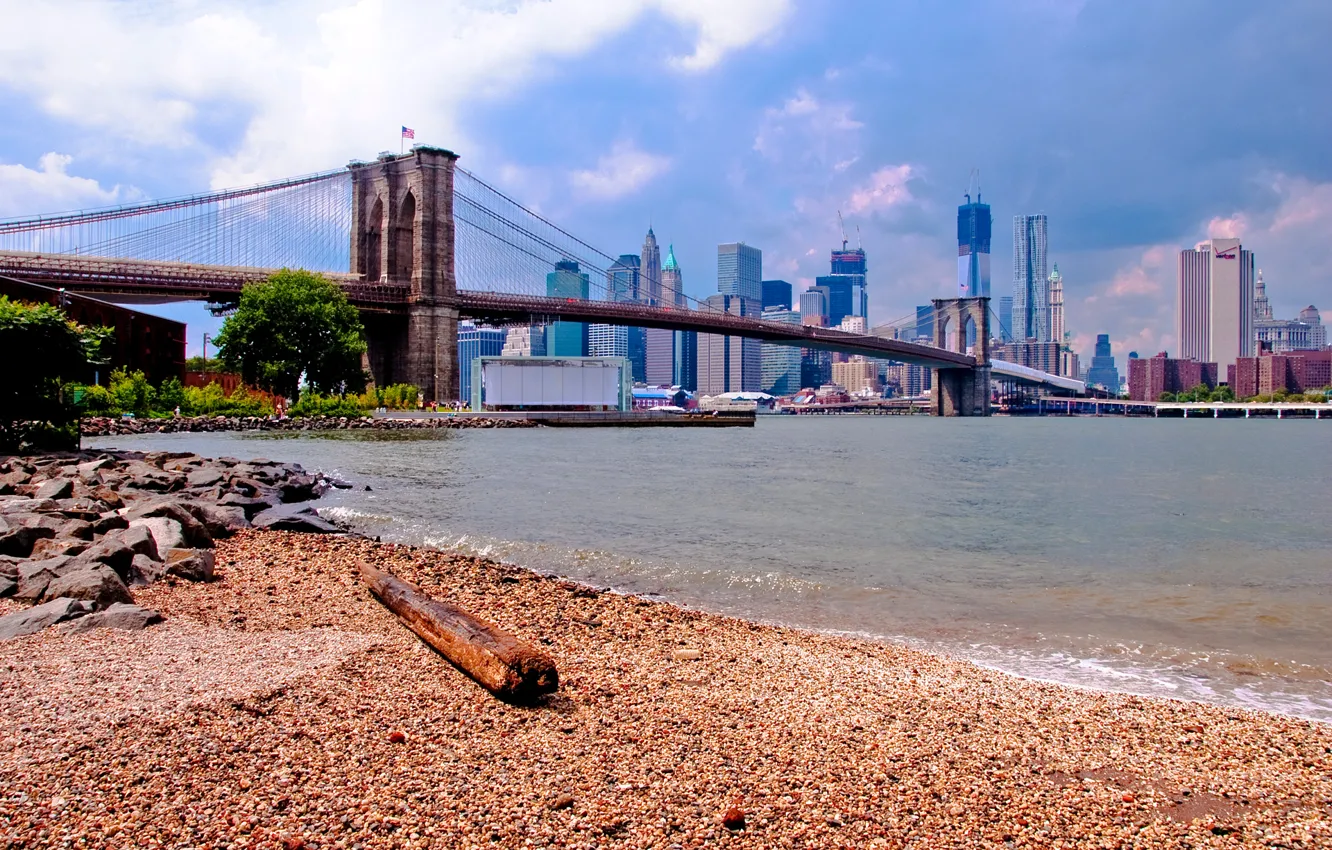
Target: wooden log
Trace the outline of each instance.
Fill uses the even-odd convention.
[[[359,562],[360,573],[372,593],[411,630],[461,670],[501,699],[519,704],[530,703],[558,689],[558,674],[552,658],[516,637],[454,605],[433,599],[416,586],[365,562]]]

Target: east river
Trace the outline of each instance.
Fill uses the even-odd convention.
[[[387,540],[464,550],[597,584],[760,620],[902,641],[1019,674],[1077,685],[1242,705],[1332,721],[1332,487],[1327,460],[1332,424],[1316,421],[1059,419],[935,419],[924,417],[762,417],[754,429],[539,429],[396,433],[156,435],[85,440],[85,445],[291,460],[352,479],[358,488],[326,495],[319,510]]]

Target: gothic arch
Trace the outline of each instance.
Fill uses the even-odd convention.
[[[415,196],[409,189],[403,199],[400,207],[395,230],[395,251],[396,267],[393,277],[404,282],[411,281],[414,272],[415,250],[414,238],[417,206]]]
[[[382,196],[376,196],[368,218],[363,224],[361,239],[361,268],[357,270],[367,282],[378,282],[382,275],[382,234],[384,218],[384,205]]]

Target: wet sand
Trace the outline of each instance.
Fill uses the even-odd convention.
[[[145,587],[135,597],[168,619],[144,632],[41,633],[0,644],[0,845],[14,847],[702,847],[1332,847],[1332,726],[1230,708],[1080,690],[1025,680],[912,649],[767,626],[594,590],[481,559],[368,541],[246,531],[218,545],[219,582]],[[543,647],[560,666],[561,691],[541,707],[520,709],[497,701],[410,634],[358,582],[355,566],[363,557]],[[675,660],[676,649],[698,649],[700,660]]]

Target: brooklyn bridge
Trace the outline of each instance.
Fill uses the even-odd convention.
[[[614,258],[569,233],[458,166],[456,154],[420,145],[404,155],[383,154],[374,162],[352,162],[345,168],[251,187],[89,211],[0,221],[0,275],[128,303],[204,300],[222,311],[237,301],[243,287],[285,267],[320,271],[338,283],[362,313],[367,333],[369,370],[376,383],[408,382],[421,387],[428,401],[458,397],[457,334],[460,317],[495,324],[563,320],[714,333],[917,364],[933,369],[933,413],[946,416],[989,415],[990,377],[1011,365],[991,362],[989,298],[935,299],[935,345],[898,340],[895,325],[878,326],[865,334],[775,322],[718,311],[696,301],[681,307],[611,300],[605,280]],[[545,294],[545,274],[561,260],[577,261],[596,290],[590,299],[551,298]],[[1038,384],[1056,379],[1026,369],[1009,377]]]

